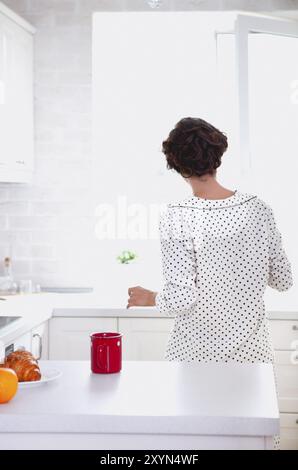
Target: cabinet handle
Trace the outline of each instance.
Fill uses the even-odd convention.
[[[39,340],[39,346],[38,353],[38,357],[35,358],[38,360],[40,360],[42,355],[42,339],[41,335],[40,335],[36,333],[36,334],[33,335],[33,338],[37,337]]]
[[[296,423],[298,426],[298,419],[296,419]]]
[[[21,164],[24,165],[25,163],[25,161],[23,160],[17,160],[16,162],[17,164]]]
[[[297,325],[293,325],[292,328],[292,330],[297,331],[298,331],[298,326]]]

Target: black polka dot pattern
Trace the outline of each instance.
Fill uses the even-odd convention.
[[[202,199],[194,196],[178,203],[169,204],[167,210],[160,218],[160,232],[164,285],[162,290],[157,294],[156,305],[160,312],[168,316],[175,315],[175,320],[166,349],[165,359],[179,361],[224,362],[232,361],[243,362],[273,362],[273,353],[265,315],[264,294],[267,285],[282,292],[292,286],[291,266],[282,245],[282,240],[271,208],[257,196],[236,191],[233,196],[220,200],[212,200]]]

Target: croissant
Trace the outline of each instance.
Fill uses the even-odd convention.
[[[38,363],[34,356],[30,352],[26,351],[19,350],[11,353],[7,356],[5,360],[4,367],[11,368],[16,372],[19,382],[35,381],[39,381],[41,379],[41,375]]]

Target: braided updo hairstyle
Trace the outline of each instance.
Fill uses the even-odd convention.
[[[221,131],[202,119],[188,117],[180,120],[175,127],[170,133],[168,137],[162,144],[162,150],[166,157],[168,169],[174,169],[184,177],[197,176],[202,176],[206,174],[214,174],[216,170],[221,164],[221,158],[228,146],[227,137]]]

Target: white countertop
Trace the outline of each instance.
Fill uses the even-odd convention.
[[[71,294],[51,293],[27,294],[3,297],[7,300],[0,300],[0,316],[21,316],[22,320],[17,323],[13,324],[9,330],[0,331],[0,341],[7,343],[12,340],[52,317],[117,317],[166,318],[154,307],[134,307],[126,310],[126,305],[106,305],[102,303],[100,293],[96,292],[92,293],[83,293]],[[268,312],[268,318],[275,320],[298,320],[298,312],[279,312]]]
[[[54,382],[27,389],[20,389],[12,401],[0,407],[0,433],[17,433],[37,432],[42,433],[137,433],[261,436],[271,436],[279,432],[279,417],[272,364],[202,364],[194,362],[148,361],[124,361],[122,370],[119,374],[95,375],[90,372],[90,365],[88,361],[46,361],[40,363],[42,367],[54,367],[62,371],[63,375]]]

